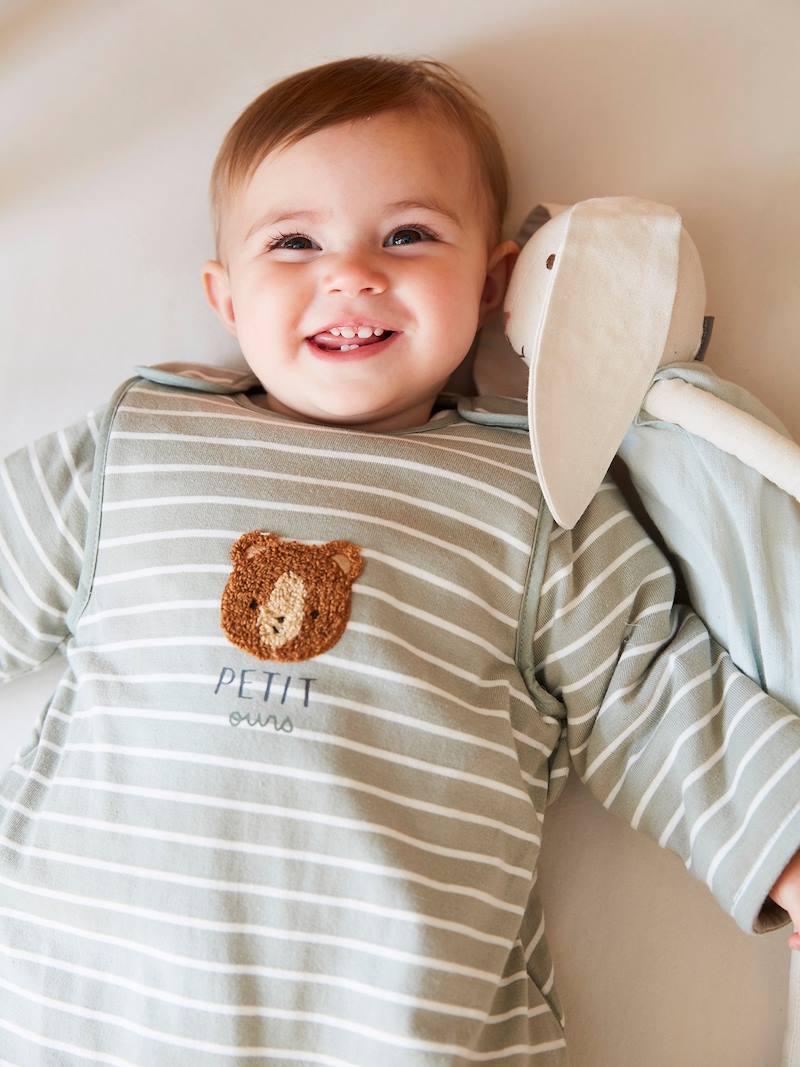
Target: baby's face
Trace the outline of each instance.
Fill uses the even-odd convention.
[[[227,206],[222,229],[228,268],[213,260],[204,265],[204,284],[209,303],[238,342],[245,359],[267,391],[264,407],[307,420],[374,430],[403,428],[427,422],[435,397],[469,349],[479,326],[501,303],[518,248],[510,240],[490,249],[483,206],[474,201],[469,182],[472,162],[459,135],[407,113],[390,111],[353,123],[326,128],[266,157],[242,192]],[[364,338],[330,335],[331,327],[365,324],[384,329],[379,342],[343,352],[333,346],[351,345]],[[310,339],[324,331],[321,345]]]

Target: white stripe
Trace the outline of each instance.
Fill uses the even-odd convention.
[[[110,609],[83,616],[78,620],[78,628],[84,626],[91,625],[108,618],[142,614],[151,614],[158,611],[181,610],[213,610],[216,614],[219,610],[220,604],[219,598],[204,600],[176,600],[167,602],[139,604],[131,607]]]
[[[185,528],[159,530],[151,532],[133,534],[114,537],[101,537],[98,542],[100,549],[107,549],[155,542],[163,540],[188,539],[216,539],[233,542],[241,536],[241,529],[232,530],[201,528]],[[323,543],[311,539],[299,539],[305,544]]]
[[[749,874],[741,884],[733,899],[732,906],[734,910],[738,906],[738,902],[747,889],[763,863],[772,850],[776,842],[780,839],[786,828],[797,816],[800,811],[800,803],[798,803],[787,814],[765,844],[754,864]]]
[[[710,640],[708,633],[704,631],[699,635],[671,653],[651,699],[640,716],[629,724],[606,748],[599,753],[586,772],[586,778],[590,777],[598,767],[602,765],[649,716],[656,707],[667,684],[671,681],[673,668],[676,659],[703,640]],[[696,679],[682,688],[668,705],[662,715],[672,707],[683,693],[698,683]],[[607,710],[604,706],[601,711]]]
[[[42,661],[39,659],[35,659],[27,655],[8,642],[0,635],[0,647],[10,654],[13,657],[34,667]]]
[[[51,493],[50,489],[40,465],[39,460],[33,445],[28,445],[28,451],[29,459],[42,496],[47,505],[54,523],[60,531],[63,537],[73,550],[79,562],[83,559],[83,548],[77,541],[68,528]]]
[[[617,661],[618,653],[618,649],[613,651],[611,655],[597,666],[591,671],[573,683],[561,687],[557,687],[553,692],[557,698],[563,697],[564,693],[571,693],[583,688],[601,676]]]
[[[712,891],[713,881],[719,866],[744,833],[751,820],[762,801],[788,772],[800,759],[800,748],[798,748],[766,781],[753,799],[747,810],[744,820],[737,831],[722,848],[718,850],[708,870],[706,877],[707,884]],[[762,850],[761,857],[765,854]]]
[[[538,664],[538,667],[543,667],[567,656],[585,645],[592,640],[618,616],[624,612],[635,600],[638,592],[637,590],[624,599],[592,628],[581,637],[569,644],[553,652]]]
[[[95,446],[98,444],[99,432],[95,418],[95,411],[90,411],[86,416],[87,423]],[[105,409],[96,409],[104,412]]]
[[[692,784],[706,773],[721,760],[728,749],[735,731],[739,723],[745,716],[751,707],[761,699],[762,694],[759,692],[749,699],[739,710],[726,728],[723,742],[712,755],[685,778],[681,784],[682,801],[673,814],[659,840],[659,844],[663,847],[667,847],[667,843],[675,827],[682,817],[685,811],[685,795]],[[690,851],[694,838],[695,828],[689,836],[689,845]]]
[[[0,552],[5,558],[11,570],[21,586],[32,602],[43,611],[62,622],[66,621],[66,612],[54,608],[40,599],[29,585],[1,533],[0,535]]]
[[[347,630],[374,636],[384,641],[392,643],[404,648],[422,660],[440,667],[446,671],[480,688],[494,687],[500,685],[511,686],[508,678],[485,678],[430,653],[425,652],[419,646],[414,645],[387,629],[356,621],[351,617],[347,624]],[[492,655],[496,664],[503,663],[510,666],[516,666],[513,658],[487,642],[476,638],[474,642]],[[472,640],[472,635],[453,624],[442,623],[440,627],[455,636],[462,636],[464,640]],[[531,702],[531,708],[536,706]]]
[[[529,943],[523,947],[524,954],[526,962],[530,962],[531,957],[533,956],[541,941],[545,933],[544,916],[542,912],[539,924]]]
[[[43,1048],[54,1049],[64,1052],[78,1054],[88,1061],[104,1064],[110,1067],[142,1067],[130,1061],[115,1055],[99,1053],[70,1042],[66,1042],[55,1039],[44,1038],[39,1034],[8,1021],[0,1019],[0,1027],[19,1037],[23,1038]],[[352,1065],[339,1064],[334,1067],[352,1067]]]
[[[397,467],[405,471],[416,470],[434,480],[438,478],[455,482],[460,486],[468,486],[512,504],[534,516],[537,512],[526,501],[489,483],[468,476],[464,473],[417,462],[407,458],[385,456],[378,453],[363,453],[314,448],[293,443],[284,444],[270,441],[186,434],[119,430],[110,432],[110,438],[122,440],[183,442],[234,448],[250,448],[264,451],[287,452],[293,457],[300,455],[339,462],[358,463],[368,463],[372,465]]]
[[[693,722],[680,733],[673,743],[671,748],[658,771],[655,775],[642,796],[631,821],[632,828],[637,829],[650,800],[669,772],[686,740],[704,729],[719,713],[723,709],[728,691],[738,678],[737,674],[731,674],[724,684],[721,699],[707,714]],[[630,765],[639,757],[640,753],[636,753],[630,760]],[[723,658],[721,655],[714,668]],[[723,732],[725,728],[723,722],[722,726]]]
[[[601,702],[584,715],[578,716],[571,716],[569,721],[573,728],[593,718],[601,713],[605,714],[614,703],[640,686],[641,682],[641,676],[629,685],[616,689],[611,695],[607,693]],[[639,646],[628,646],[619,658],[619,662],[664,647],[665,642],[663,638],[662,640]],[[687,644],[678,649],[678,653],[691,649],[702,638],[698,637],[693,639]],[[582,751],[587,745],[583,745],[574,752]],[[613,683],[613,674],[609,684]],[[671,608],[671,602],[666,605]]]
[[[668,713],[673,709],[686,694],[692,691],[709,679],[716,672],[726,653],[722,652],[710,670],[695,677],[675,692],[662,712],[652,734],[643,741],[639,750],[630,755],[616,784],[607,796],[603,806],[608,807],[617,796],[627,777],[628,773],[645,753],[654,733]],[[734,675],[733,680],[739,679],[742,675]]]
[[[495,651],[495,646],[485,641],[477,634],[457,626],[447,618],[441,618],[398,599],[379,589],[358,582],[351,588],[354,596],[361,594],[374,597],[392,605],[402,612],[427,621],[480,646]],[[478,605],[494,618],[516,630],[517,620],[498,611],[480,597],[461,586],[432,574],[428,580],[425,576],[425,572],[420,572],[417,576],[452,592],[456,595]],[[389,566],[395,566],[395,562],[379,553],[369,550],[361,554],[385,560]],[[397,568],[411,574],[420,570],[396,560]]]
[[[83,488],[79,474],[75,466],[72,455],[63,430],[58,430],[57,436],[67,468],[70,471],[72,486],[76,494],[83,504],[87,513],[89,510],[89,500]]]
[[[93,583],[94,587],[102,586],[127,581],[135,581],[141,578],[168,574],[189,573],[230,574],[232,567],[228,564],[173,564],[173,565],[142,568],[137,570],[117,572],[102,576],[95,576]]]
[[[215,635],[164,635],[156,638],[135,638],[102,644],[88,645],[76,645],[71,649],[71,653],[93,655],[99,653],[128,650],[139,648],[178,647],[211,647],[230,648],[231,644],[227,637]]]
[[[43,632],[39,630],[25,619],[8,596],[7,596],[0,587],[0,601],[7,609],[10,614],[20,622],[20,623],[36,640],[55,645],[59,644],[63,639],[66,634],[55,634]]]
[[[549,621],[534,634],[535,641],[556,623],[555,622],[581,603],[589,596],[612,574],[633,556],[654,543],[647,537],[637,542],[624,551],[621,555],[615,558],[606,568],[584,587],[581,593],[555,612]],[[669,568],[664,568],[665,572],[669,572]]]
[[[574,562],[600,537],[609,529],[624,519],[631,517],[629,512],[622,510],[616,513],[603,523],[589,536],[585,539],[581,545],[572,555],[569,564],[557,571],[542,585],[541,593],[543,597],[551,587],[572,571]]]
[[[774,734],[794,720],[794,715],[788,715],[774,722],[769,729],[760,734],[749,748],[737,767],[733,778],[727,790],[696,819],[690,830],[689,839],[689,857],[686,869],[691,869],[694,863],[693,856],[695,841],[702,828],[735,794],[738,784],[748,765]],[[759,692],[744,706],[748,708],[761,702],[766,695]]]
[[[181,377],[198,379],[204,381],[225,386],[233,385],[234,382],[241,379],[243,375],[247,376],[248,371],[235,372],[219,374],[211,373],[206,369],[197,369],[197,367],[183,368],[177,371],[166,371],[166,373],[176,374]]]
[[[56,568],[50,561],[32,530],[24,513],[10,479],[5,463],[0,463],[0,475],[6,487],[8,498],[18,519],[20,526],[25,533],[29,543],[49,573],[67,594],[71,597],[75,595],[76,589]]]

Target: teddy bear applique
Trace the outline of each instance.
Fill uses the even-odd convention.
[[[221,597],[221,627],[232,644],[261,659],[283,661],[299,661],[309,659],[332,648],[343,634],[350,615],[352,584],[362,571],[364,563],[359,547],[345,540],[330,541],[319,546],[285,539],[272,532],[256,530],[244,534],[231,546],[230,557],[234,566]]]

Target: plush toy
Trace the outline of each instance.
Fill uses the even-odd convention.
[[[558,525],[572,529],[617,456],[635,494],[634,510],[641,504],[684,583],[689,602],[741,670],[788,707],[800,715],[800,446],[777,417],[746,390],[721,378],[702,362],[714,322],[705,313],[705,283],[697,249],[674,208],[633,197],[596,198],[573,205],[541,204],[529,214],[515,238],[521,249],[506,292],[503,315],[487,322],[476,339],[471,370],[479,394],[527,395],[531,448],[546,501]]]
[[[631,196],[589,199],[570,206],[544,203],[529,214],[515,238],[521,249],[505,296],[504,315],[486,324],[475,341],[472,370],[479,394],[528,395],[528,421],[533,457],[545,499],[557,523],[571,529],[599,487],[613,461],[622,461],[630,486],[618,478],[635,512],[641,503],[683,580],[690,604],[741,670],[798,715],[800,708],[800,448],[774,414],[742,388],[720,378],[702,362],[714,322],[705,313],[705,283],[697,250],[674,208]],[[783,1064],[800,1064],[800,953],[793,950],[789,1023]]]

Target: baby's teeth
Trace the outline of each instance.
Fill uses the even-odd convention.
[[[357,332],[358,338],[366,338],[371,336],[373,332],[372,327],[366,326],[359,326]]]
[[[335,327],[330,330],[331,334],[336,335],[340,335],[340,329],[337,327]]]
[[[344,326],[340,328],[339,332],[341,336],[348,338],[353,338],[355,335],[355,331],[353,328]]]
[[[373,331],[376,336],[380,336],[384,332],[383,328],[374,328],[374,331]]]

